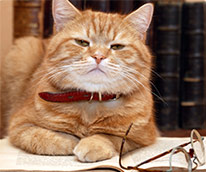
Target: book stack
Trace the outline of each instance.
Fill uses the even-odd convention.
[[[165,102],[156,101],[157,112],[156,115],[159,128],[163,130],[171,130],[179,128],[187,129],[198,128],[204,128],[206,112],[204,100],[205,98],[205,78],[206,76],[204,72],[206,69],[205,61],[206,56],[205,32],[204,30],[206,26],[205,23],[206,19],[205,17],[206,13],[204,10],[206,6],[206,2],[201,1],[189,2],[181,2],[178,3],[171,1],[169,2],[158,2],[157,7],[157,21],[155,26],[156,32],[155,47],[154,51],[156,56],[156,69],[162,78],[156,78],[156,86]]]

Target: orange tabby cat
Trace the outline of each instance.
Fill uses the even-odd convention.
[[[130,151],[138,147],[145,146],[154,143],[158,132],[154,122],[153,109],[153,100],[150,85],[151,65],[152,57],[146,45],[144,45],[144,36],[150,24],[153,12],[153,4],[146,4],[129,15],[111,14],[89,11],[79,11],[70,3],[65,0],[53,0],[53,14],[56,30],[56,34],[47,42],[32,37],[19,39],[5,60],[4,74],[7,96],[4,100],[9,106],[11,115],[8,132],[11,143],[16,146],[26,151],[37,154],[60,155],[68,155],[73,154],[77,156],[80,161],[91,162],[107,159],[119,153],[122,137],[132,121],[133,126],[128,136],[128,140],[124,152]],[[84,92],[89,93],[91,101],[78,100],[74,100],[70,102],[59,102],[53,97],[57,96],[62,101],[69,91],[73,91],[77,94]],[[105,96],[113,96],[114,94],[118,99],[112,99],[104,100]],[[73,98],[73,96],[69,96],[65,98]],[[93,99],[91,92],[95,95]]]

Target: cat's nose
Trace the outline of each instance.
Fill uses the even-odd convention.
[[[100,64],[102,60],[106,58],[104,55],[99,54],[95,54],[90,57],[94,58],[97,64]]]

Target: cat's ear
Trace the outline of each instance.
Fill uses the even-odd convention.
[[[126,20],[133,25],[136,29],[141,35],[140,35],[142,40],[143,38],[145,33],[149,27],[150,24],[152,19],[154,9],[153,4],[149,3],[146,4],[142,6],[138,9],[127,16],[125,19]]]
[[[57,32],[61,30],[64,26],[65,24],[74,19],[77,15],[81,15],[80,11],[76,8],[67,0],[53,0],[52,9],[53,16],[54,20],[55,27]]]

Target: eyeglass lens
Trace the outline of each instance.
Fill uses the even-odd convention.
[[[191,144],[194,151],[194,154],[197,160],[200,165],[204,165],[205,163],[205,149],[203,141],[203,139],[197,131],[198,130],[192,130],[191,135]]]
[[[187,162],[188,166],[187,169],[188,167],[188,172],[191,172],[192,170],[192,164],[190,156],[187,152],[183,147],[178,146],[178,147],[173,148],[173,149],[170,155],[169,162],[170,169],[165,172],[172,172],[172,156],[177,152],[175,151],[182,152],[185,156],[185,158]]]

